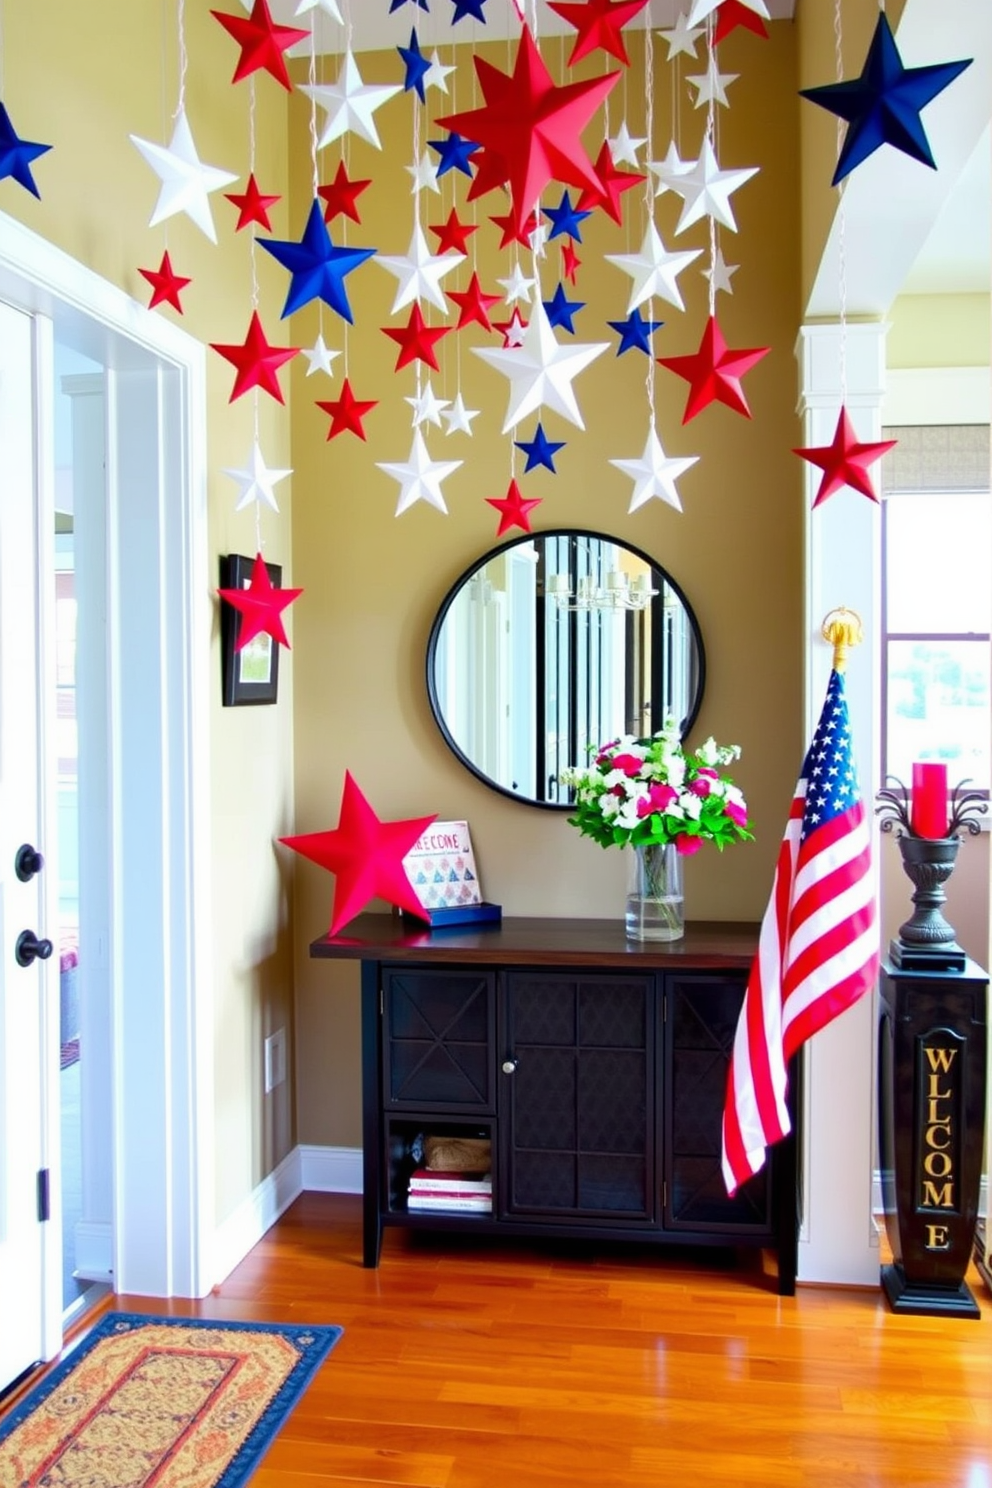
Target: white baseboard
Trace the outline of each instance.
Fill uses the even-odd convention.
[[[361,1194],[363,1190],[363,1154],[361,1149],[319,1146],[301,1146],[297,1149],[301,1159],[301,1187],[303,1191]]]

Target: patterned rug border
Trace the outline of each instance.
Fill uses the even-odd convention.
[[[267,1448],[343,1332],[340,1326],[270,1323],[220,1318],[184,1317],[115,1311],[106,1314],[54,1369],[0,1419],[0,1446],[59,1386],[102,1341],[146,1325],[193,1329],[275,1334],[290,1340],[301,1356],[229,1462],[210,1488],[237,1488],[254,1472]]]

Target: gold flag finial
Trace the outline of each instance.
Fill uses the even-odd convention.
[[[842,606],[829,612],[822,622],[821,631],[823,638],[833,646],[833,669],[842,673],[846,668],[847,655],[850,648],[861,643],[863,639],[863,628],[860,616],[854,611]]]

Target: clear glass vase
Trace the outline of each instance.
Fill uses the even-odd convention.
[[[684,935],[684,910],[682,858],[672,843],[633,847],[628,854],[628,885],[626,903],[626,934],[628,938],[642,940],[675,941]]]

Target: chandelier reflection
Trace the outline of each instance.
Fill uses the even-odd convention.
[[[556,604],[559,609],[574,611],[605,610],[646,610],[659,591],[651,586],[651,576],[647,573],[631,575],[622,570],[613,570],[608,573],[605,585],[598,584],[592,575],[579,575],[574,591],[567,573],[554,573],[548,576],[547,594]]]

